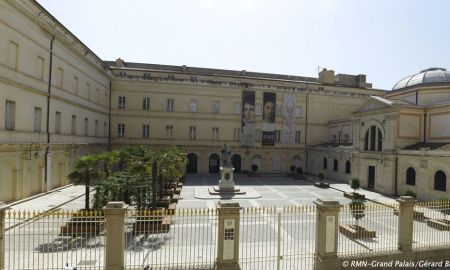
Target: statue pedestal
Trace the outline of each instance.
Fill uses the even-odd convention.
[[[221,177],[219,181],[219,187],[215,186],[211,189],[209,190],[209,194],[212,195],[243,195],[247,193],[235,187],[235,183],[233,179],[233,174],[234,168],[230,167],[220,167],[220,175]]]

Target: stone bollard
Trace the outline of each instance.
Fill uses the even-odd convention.
[[[6,253],[5,246],[5,212],[10,208],[4,202],[0,202],[0,270],[6,269],[5,268],[5,251]]]
[[[325,201],[318,199],[314,202],[317,208],[316,217],[315,251],[315,270],[329,270],[340,269],[341,267],[337,254],[338,238],[339,213],[340,209],[340,204],[336,201]]]
[[[240,218],[240,207],[239,203],[234,203],[219,201],[218,210],[219,217],[218,234],[218,245],[217,270],[240,270],[239,261],[239,240]]]
[[[398,234],[398,249],[402,251],[412,251],[413,231],[413,221],[415,198],[408,196],[402,196],[397,200],[399,203],[399,211]]]
[[[112,270],[122,270],[124,266],[125,235],[125,231],[124,220],[128,205],[123,202],[113,201],[110,202],[103,208],[105,216],[105,242],[106,246],[105,261],[105,269]]]

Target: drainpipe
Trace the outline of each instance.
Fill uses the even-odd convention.
[[[112,92],[112,80],[110,80],[109,89],[109,104],[108,121],[108,151],[112,150],[111,149],[111,110]]]
[[[424,119],[423,132],[423,143],[426,143],[426,136],[427,120],[427,114],[425,111],[424,115]]]
[[[45,189],[46,191],[46,187],[48,180],[49,161],[50,139],[49,123],[50,119],[50,105],[51,95],[52,73],[53,51],[53,45],[55,38],[53,35],[52,38],[50,42],[50,49],[49,68],[48,85],[47,106],[46,128],[47,138],[47,146],[45,152],[45,175],[44,179]]]
[[[308,166],[308,152],[307,145],[308,127],[308,109],[309,99],[309,95],[308,84],[307,86],[306,100],[305,117],[305,140],[304,144],[305,150],[305,172],[307,172]]]
[[[395,174],[394,179],[395,185],[394,190],[395,194],[393,195],[398,196],[398,157],[396,153],[395,162]]]

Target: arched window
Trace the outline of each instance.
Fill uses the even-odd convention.
[[[409,185],[415,186],[416,173],[415,172],[414,168],[411,167],[407,169],[406,174],[406,184]]]
[[[323,160],[323,169],[326,170],[327,168],[327,160],[325,157]]]
[[[435,173],[434,184],[434,189],[440,191],[446,191],[446,174],[442,171],[440,170]]]
[[[349,160],[346,161],[345,169],[345,173],[350,174],[351,172],[351,164]]]
[[[364,146],[364,150],[369,151],[382,151],[383,147],[383,138],[381,130],[377,127],[377,126],[373,125],[367,129],[365,136]]]
[[[334,171],[338,171],[338,160],[336,159],[334,159],[333,164],[333,169]]]

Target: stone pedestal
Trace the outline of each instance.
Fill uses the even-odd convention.
[[[239,245],[240,223],[240,207],[239,203],[230,203],[219,201],[218,210],[219,215],[218,232],[218,242],[217,265],[217,270],[240,270],[239,261]]]
[[[220,167],[220,175],[221,177],[219,181],[219,191],[222,192],[233,192],[235,189],[235,183],[233,179],[233,174],[234,168],[230,167]]]

